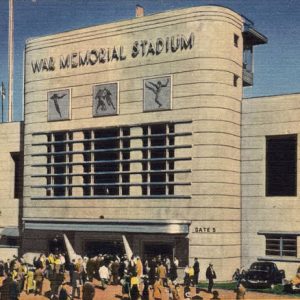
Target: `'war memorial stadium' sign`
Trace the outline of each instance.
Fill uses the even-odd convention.
[[[194,33],[190,33],[188,39],[184,34],[164,38],[158,38],[154,41],[148,40],[142,40],[133,42],[130,52],[123,46],[114,46],[110,48],[105,48],[93,49],[83,52],[75,52],[65,55],[61,55],[59,59],[52,57],[40,59],[35,61],[31,61],[31,64],[33,73],[37,73],[45,71],[53,71],[57,69],[62,69],[75,68],[87,66],[92,66],[96,64],[102,64],[115,61],[123,61],[127,59],[127,57],[136,58],[141,57],[156,56],[162,53],[174,53],[178,51],[182,51],[193,48],[195,38]]]

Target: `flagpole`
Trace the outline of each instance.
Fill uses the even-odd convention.
[[[9,27],[8,48],[8,70],[9,74],[8,91],[8,122],[12,122],[13,117],[13,88],[14,60],[14,0],[9,0]]]

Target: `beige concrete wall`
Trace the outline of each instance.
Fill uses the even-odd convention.
[[[11,226],[18,226],[19,206],[19,199],[14,198],[15,167],[11,154],[12,153],[21,151],[21,122],[15,122],[13,123],[4,123],[0,124],[0,191],[0,228]]]
[[[19,248],[17,247],[5,247],[1,246],[0,249],[0,256],[1,260],[6,261],[8,259],[12,259],[14,255],[15,256],[18,256]]]
[[[105,218],[136,219],[176,219],[191,220],[190,233],[190,261],[199,256],[202,273],[210,260],[214,263],[220,279],[230,278],[235,268],[240,265],[240,132],[242,85],[242,18],[228,9],[219,7],[196,7],[187,9],[173,11],[105,25],[96,26],[31,40],[26,44],[25,97],[25,150],[24,217],[31,218],[38,217],[75,218],[79,216],[86,218],[97,218],[104,214]],[[193,170],[190,177],[191,186],[180,187],[179,191],[189,196],[191,199],[177,199],[65,200],[31,200],[31,196],[38,196],[40,192],[30,186],[42,182],[31,177],[32,173],[38,171],[30,166],[34,162],[40,162],[40,158],[34,158],[30,155],[36,150],[30,144],[39,141],[39,137],[31,135],[35,132],[113,126],[167,121],[190,120],[193,124],[187,124],[180,130],[189,131],[193,134],[185,140],[192,145],[192,149],[187,149],[180,155],[191,156],[192,160],[180,163],[180,167]],[[119,46],[130,49],[135,40],[154,40],[179,34],[187,37],[194,32],[195,40],[193,48],[173,53],[161,53],[160,55],[132,58],[128,52],[126,60],[65,70],[45,71],[33,74],[31,65],[32,61],[52,56],[59,60],[60,55],[64,55],[74,52],[84,52],[93,48]],[[172,75],[172,110],[143,113],[143,79],[150,77]],[[101,118],[92,118],[92,88],[96,83],[119,82],[119,115]],[[47,122],[47,91],[70,88],[72,97],[72,117],[71,121]],[[239,36],[239,47],[234,47],[234,33]],[[233,86],[233,75],[239,76],[238,87]],[[211,233],[201,233],[197,228],[210,228]],[[45,151],[42,146],[40,151]]]
[[[260,231],[300,232],[299,215],[299,190],[298,196],[292,197],[265,197],[265,174],[266,152],[265,137],[271,135],[299,134],[300,130],[299,120],[300,94],[291,94],[289,95],[283,95],[248,99],[244,99],[242,105],[242,217],[242,231],[243,235],[242,244],[242,250],[243,264],[248,265],[259,257],[265,257],[265,236],[256,234]],[[288,278],[294,275],[300,262],[277,262],[279,267],[285,269]],[[300,180],[298,164],[297,173],[297,186],[299,187]],[[297,151],[298,153],[298,163],[300,150],[298,141]],[[300,259],[299,251],[298,255]]]

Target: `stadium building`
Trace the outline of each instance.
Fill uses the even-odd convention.
[[[199,257],[202,274],[210,261],[214,264],[219,280],[230,279],[236,268],[259,259],[279,261],[282,266],[294,272],[298,259],[298,237],[300,230],[297,221],[297,143],[298,123],[297,101],[300,95],[286,95],[242,100],[243,87],[253,85],[253,47],[267,42],[267,38],[254,29],[253,23],[228,8],[214,6],[203,6],[166,12],[103,25],[99,25],[28,40],[25,47],[24,106],[24,122],[1,124],[1,194],[2,252],[10,247],[11,252],[46,252],[64,248],[62,233],[67,234],[77,253],[92,255],[109,252],[116,253],[123,251],[122,235],[126,236],[133,251],[144,259],[159,254],[178,257],[182,268]],[[288,183],[283,184],[278,175],[288,173]],[[292,222],[286,223],[287,215]]]

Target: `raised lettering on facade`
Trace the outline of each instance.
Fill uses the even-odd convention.
[[[57,69],[69,69],[87,66],[92,66],[98,64],[102,64],[117,61],[123,61],[130,57],[134,59],[141,57],[157,56],[163,53],[174,53],[191,49],[194,47],[194,42],[195,38],[194,33],[190,33],[188,39],[184,34],[163,38],[158,38],[155,40],[142,40],[134,41],[130,50],[130,54],[126,55],[126,50],[124,46],[114,46],[110,48],[97,48],[88,50],[84,52],[74,52],[66,55],[62,55],[58,58],[53,57],[43,58],[33,61],[31,63],[33,73],[37,73],[45,71],[53,71]]]

